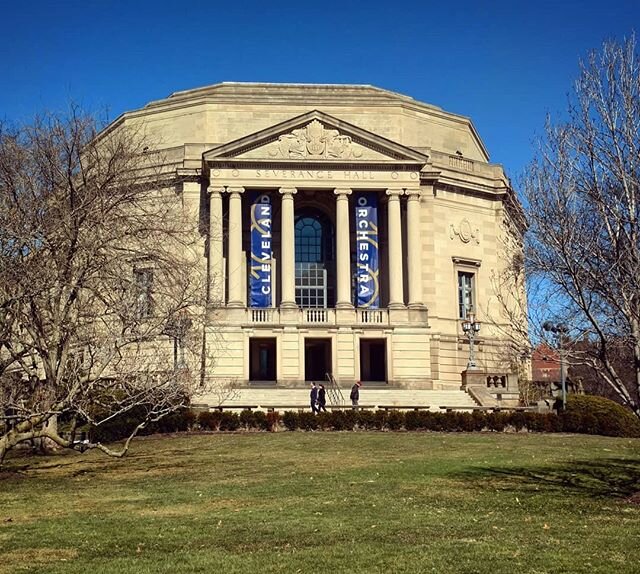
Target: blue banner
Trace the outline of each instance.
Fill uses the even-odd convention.
[[[356,282],[356,306],[362,308],[379,308],[379,268],[378,245],[377,196],[373,193],[361,193],[356,198],[356,211],[355,215],[356,235],[356,267],[357,271]]]
[[[250,282],[250,307],[259,308],[265,308],[272,306],[272,236],[271,232],[272,224],[272,207],[269,195],[261,194],[255,197],[251,206],[251,259]]]

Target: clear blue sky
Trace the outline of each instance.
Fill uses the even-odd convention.
[[[337,83],[366,83],[393,90],[472,118],[494,161],[503,164],[512,178],[529,161],[533,136],[541,131],[546,112],[562,112],[580,59],[608,38],[621,38],[640,28],[640,0],[525,2],[499,0],[485,3],[460,0],[429,2],[323,0],[220,2],[144,0],[115,1],[97,0],[3,0],[1,12],[3,23],[0,39],[0,118],[20,122],[43,110],[61,111],[71,99],[92,110],[108,109],[110,118],[176,91],[226,81]]]

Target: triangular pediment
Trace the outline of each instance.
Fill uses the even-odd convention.
[[[251,162],[256,161],[360,163],[398,163],[423,164],[428,161],[428,157],[419,152],[319,111],[315,110],[210,150],[204,153],[204,161],[237,160]]]

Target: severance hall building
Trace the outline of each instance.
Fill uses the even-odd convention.
[[[320,85],[226,83],[179,92],[124,115],[120,121],[144,124],[147,135],[160,142],[167,169],[174,170],[183,201],[201,221],[203,257],[206,261],[209,281],[208,336],[217,356],[206,376],[238,383],[268,382],[285,388],[333,375],[342,388],[358,380],[385,383],[401,388],[458,389],[469,357],[469,345],[461,324],[472,310],[482,323],[477,350],[478,367],[488,373],[509,370],[505,319],[496,296],[496,281],[521,244],[521,232],[516,225],[517,203],[501,166],[489,162],[489,155],[470,119],[389,91],[365,85]]]

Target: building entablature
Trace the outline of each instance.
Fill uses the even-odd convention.
[[[462,156],[427,150],[418,151],[343,121],[319,110],[314,110],[233,141],[211,147],[206,144],[184,144],[184,168],[196,169],[201,167],[205,180],[212,182],[224,179],[240,185],[268,188],[279,178],[299,187],[322,188],[331,189],[332,184],[383,188],[402,183],[412,185],[419,181],[424,185],[445,185],[451,188],[458,187],[468,193],[495,194],[502,195],[508,183],[501,166],[476,161]]]
[[[331,189],[342,187],[385,190],[392,187],[418,187],[420,183],[420,172],[429,159],[426,155],[361,129],[317,110],[313,111],[203,153],[204,168],[209,170],[209,184],[237,185],[256,188],[275,188],[285,185],[310,189]]]

